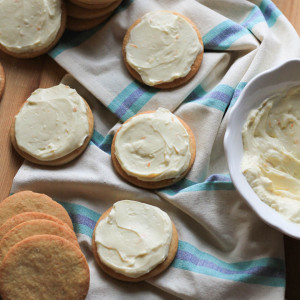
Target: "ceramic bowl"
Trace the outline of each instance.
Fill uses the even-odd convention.
[[[300,239],[300,225],[292,222],[288,220],[276,211],[260,200],[248,183],[241,170],[241,163],[243,155],[242,129],[250,111],[258,107],[264,100],[272,95],[285,89],[292,85],[300,85],[300,59],[292,59],[274,68],[259,74],[249,82],[242,92],[229,114],[227,127],[224,140],[224,146],[230,173],[233,183],[238,191],[250,206],[262,220],[271,226],[285,234],[295,238]]]

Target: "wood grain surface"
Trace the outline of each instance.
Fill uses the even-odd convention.
[[[66,72],[53,61],[49,56],[45,55],[34,59],[24,60],[13,58],[5,54],[0,52],[0,61],[4,68],[6,75],[6,84],[2,100],[0,100],[0,201],[8,196],[13,178],[22,162],[22,158],[13,150],[10,141],[9,130],[14,116],[23,102],[28,98],[32,91],[39,87],[43,88],[52,86],[58,84]],[[300,241],[285,236],[285,243],[287,275],[286,299],[300,299],[300,261],[299,257],[300,249]],[[300,35],[300,0],[273,0],[277,6],[290,21]]]

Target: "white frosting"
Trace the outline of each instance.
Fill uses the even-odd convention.
[[[44,161],[50,161],[64,156],[81,146],[89,133],[89,128],[86,104],[80,95],[74,90],[62,84],[46,89],[37,89],[28,99],[16,117],[15,126],[15,135],[18,147],[25,152],[38,159]]]
[[[160,107],[156,112],[144,114],[140,114],[131,118],[128,122],[124,123],[122,127],[117,134],[115,142],[115,155],[123,170],[128,174],[144,181],[160,181],[166,179],[179,177],[188,167],[190,162],[191,156],[190,150],[189,135],[182,123],[168,110]]]
[[[136,25],[131,31],[129,40],[126,46],[126,59],[128,63],[133,69],[137,71],[142,78],[143,82],[151,86],[164,82],[170,82],[180,77],[184,77],[189,73],[194,62],[199,52],[203,50],[202,46],[199,41],[198,35],[192,25],[183,18],[170,12],[164,11],[156,11],[148,13],[142,17],[141,22]]]
[[[37,50],[42,49],[50,45],[54,40],[61,26],[61,0],[0,0],[0,43],[9,50],[16,53],[23,53],[32,50]]]
[[[99,222],[95,230],[95,242],[97,246],[97,252],[102,263],[103,263],[115,271],[129,277],[136,278],[141,276],[149,272],[165,260],[168,255],[170,245],[172,238],[172,223],[168,215],[160,209],[154,206],[130,200],[122,200],[114,204],[112,209],[108,216]]]
[[[299,149],[300,141],[300,86],[298,86],[276,95],[264,101],[258,109],[251,111],[243,129],[244,156],[242,162],[242,170],[249,183],[260,199],[293,222],[300,223],[300,153]]]

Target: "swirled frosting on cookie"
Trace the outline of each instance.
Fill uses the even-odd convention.
[[[199,41],[197,33],[191,24],[187,20],[180,16],[171,12],[165,11],[156,11],[148,13],[142,17],[140,22],[132,28],[128,42],[126,46],[126,60],[131,67],[139,73],[144,83],[151,86],[166,82],[170,82],[178,78],[184,77],[189,73],[194,62],[199,52],[203,50],[202,46]]]
[[[160,107],[157,111],[144,114],[138,114],[124,123],[122,127],[118,132],[115,139],[115,155],[123,170],[128,174],[144,181],[160,181],[166,179],[179,177],[188,168],[191,157],[189,135],[182,123],[168,110]]]
[[[135,278],[139,277],[149,272],[165,260],[168,255],[170,245],[172,238],[172,223],[168,215],[160,209],[154,206],[130,200],[122,200],[114,204],[108,216],[99,222],[95,230],[95,241],[97,248],[97,252],[102,263],[103,263],[115,271],[128,277]]]
[[[42,49],[50,45],[54,40],[61,26],[61,0],[14,0],[0,0],[0,43],[7,49],[15,53],[21,53]]]
[[[82,145],[89,132],[89,128],[86,104],[80,95],[74,90],[62,84],[46,89],[37,89],[27,100],[16,117],[15,124],[15,135],[17,144],[20,149],[39,160],[48,161],[62,157],[70,153]]]

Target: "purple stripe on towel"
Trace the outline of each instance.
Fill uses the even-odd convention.
[[[242,26],[235,24],[227,28],[207,43],[206,44],[205,46],[208,47],[213,47],[218,46],[225,40],[230,36],[235,35],[236,33],[241,31]]]
[[[70,216],[73,223],[75,223],[85,225],[88,227],[92,229],[94,229],[96,222],[89,218],[85,216],[79,214],[75,214],[69,213]]]
[[[136,101],[145,93],[145,89],[144,89],[141,87],[139,87],[126,98],[114,113],[120,118],[124,115],[134,102]]]

